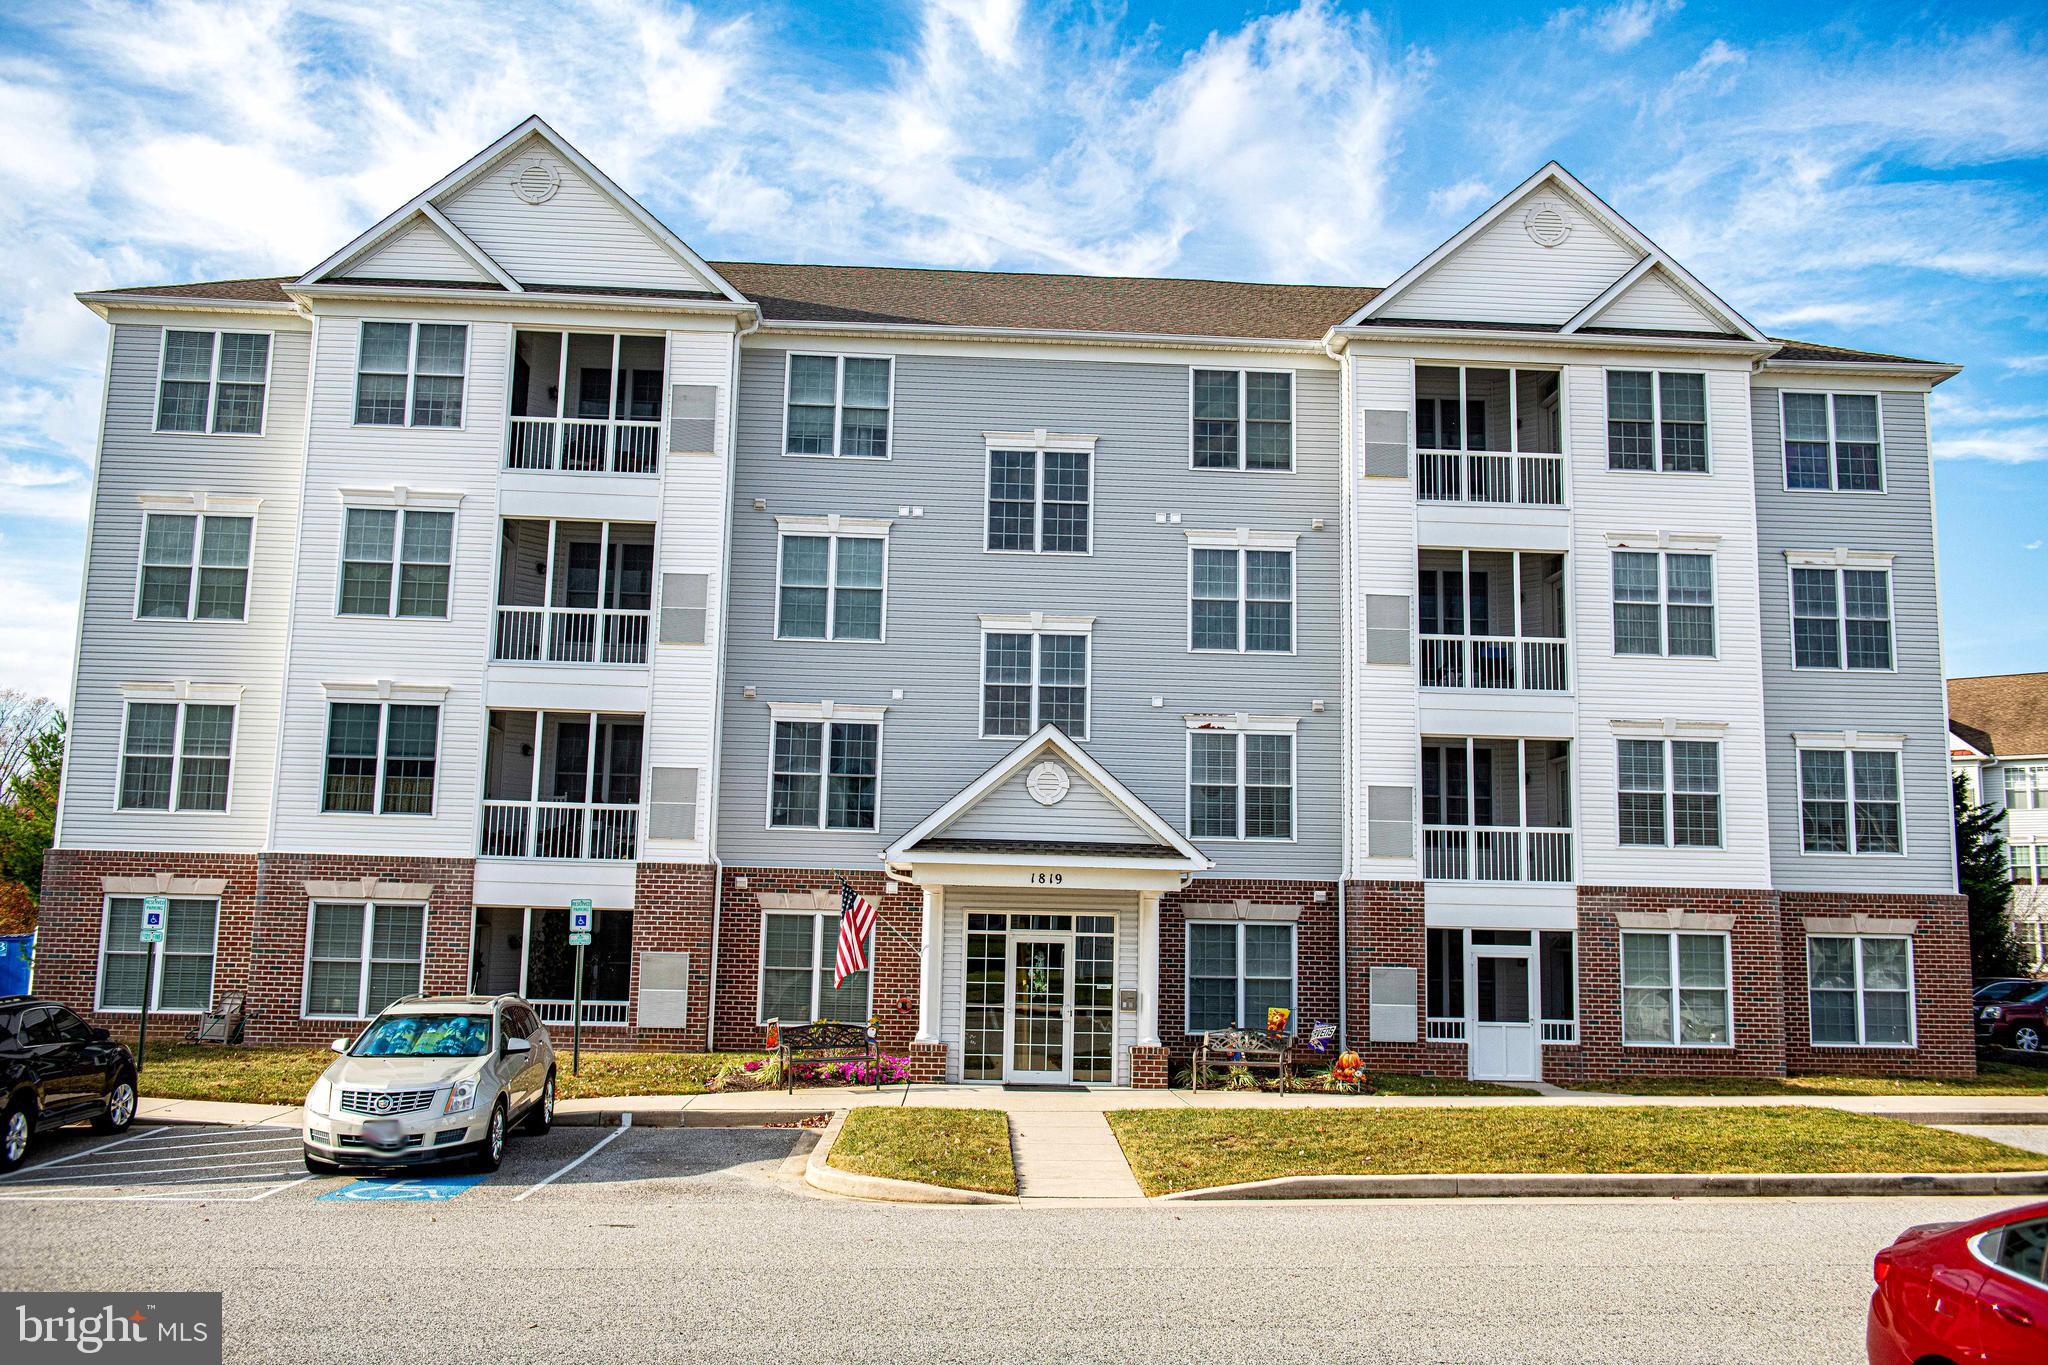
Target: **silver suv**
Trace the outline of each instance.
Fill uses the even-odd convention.
[[[346,1167],[384,1168],[464,1160],[487,1172],[499,1168],[511,1126],[523,1122],[529,1133],[544,1133],[550,1127],[555,1109],[556,1059],[547,1031],[530,1005],[515,995],[413,996],[390,1004],[354,1041],[335,1039],[330,1046],[340,1055],[311,1087],[304,1104],[304,1154],[307,1170],[325,1175]]]

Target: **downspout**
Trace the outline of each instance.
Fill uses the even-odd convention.
[[[1340,865],[1337,902],[1338,1052],[1349,1050],[1348,962],[1348,885],[1353,837],[1353,813],[1352,673],[1354,646],[1352,538],[1351,532],[1354,443],[1348,439],[1353,427],[1352,371],[1326,333],[1323,342],[1324,352],[1340,365],[1340,439],[1341,467],[1339,531],[1340,549],[1340,609],[1344,623],[1340,639],[1340,787]]]
[[[720,602],[711,719],[710,781],[707,785],[706,845],[708,863],[713,874],[713,894],[708,985],[706,993],[706,1052],[716,1052],[716,1013],[720,987],[719,966],[722,911],[723,873],[717,850],[726,652],[725,644],[730,592],[741,341],[760,328],[762,317],[757,304],[751,321],[734,331],[728,385],[725,465],[726,481],[722,527],[723,537],[720,560]]]

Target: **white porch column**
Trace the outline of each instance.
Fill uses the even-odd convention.
[[[1159,1029],[1159,978],[1160,972],[1159,909],[1160,893],[1152,891],[1140,892],[1138,923],[1138,985],[1139,1007],[1137,1026],[1137,1046],[1156,1047],[1161,1044]]]
[[[943,890],[933,887],[923,889],[923,917],[922,922],[918,1027],[914,1041],[918,1043],[939,1043],[938,1027],[941,1010],[941,930],[943,915]]]

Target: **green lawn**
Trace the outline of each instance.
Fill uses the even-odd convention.
[[[2048,1070],[1980,1059],[1975,1077],[1953,1080],[1816,1075],[1766,1078],[1704,1078],[1682,1077],[1634,1078],[1597,1087],[1583,1086],[1578,1088],[1636,1095],[1782,1095],[1788,1097],[1813,1096],[1935,1096],[1939,1095],[1992,1096],[2041,1095],[2048,1092]]]
[[[1114,1111],[1107,1116],[1141,1185],[1149,1195],[1293,1175],[1330,1174],[1936,1172],[2040,1169],[2048,1158],[1977,1138],[1882,1118],[1811,1107],[1570,1107]]]
[[[151,1044],[144,1062],[140,1090],[151,1097],[291,1105],[301,1104],[312,1082],[336,1056],[326,1048],[213,1047],[187,1044]],[[653,1052],[583,1052],[579,1075],[571,1075],[566,1038],[558,1055],[558,1096],[564,1099],[704,1092],[714,1076],[749,1059],[747,1054],[704,1054]]]
[[[866,1107],[851,1110],[829,1157],[831,1166],[857,1173],[1014,1196],[1017,1187],[1006,1116],[1000,1111],[983,1109]]]
[[[1527,1097],[1535,1093],[1527,1088],[1454,1077],[1431,1077],[1376,1072],[1368,1074],[1372,1093],[1393,1096],[1502,1096]]]

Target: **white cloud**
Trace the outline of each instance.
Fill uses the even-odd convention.
[[[2042,548],[2044,542],[2038,538],[2022,546],[2025,551],[2036,551]]]
[[[1553,12],[1548,25],[1556,33],[1587,36],[1601,49],[1611,53],[1633,48],[1648,38],[1661,20],[1680,11],[1684,0],[1621,0],[1598,10],[1577,6]]]
[[[7,563],[12,557],[9,544],[0,540],[0,601],[7,602],[7,610],[0,613],[0,688],[17,688],[32,695],[48,696],[68,706],[77,610],[75,566],[66,565],[63,575],[24,572],[24,566]]]

